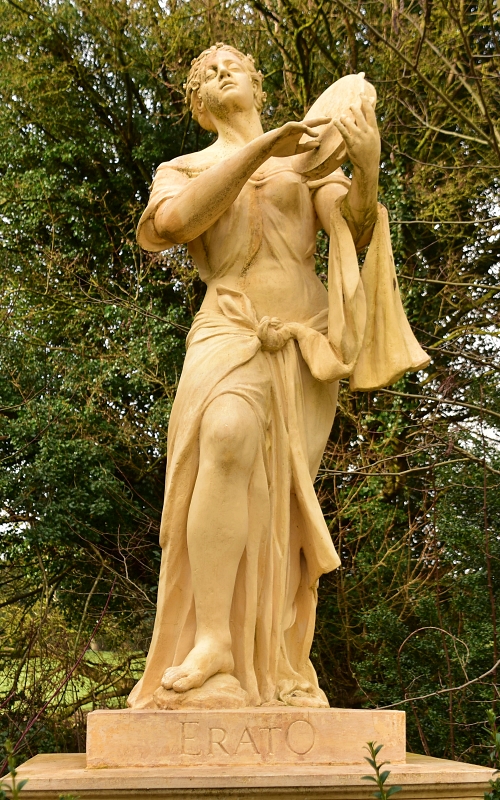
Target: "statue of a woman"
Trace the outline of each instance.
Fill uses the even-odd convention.
[[[402,307],[394,270],[385,210],[377,205],[380,141],[374,110],[365,97],[349,116],[334,121],[345,141],[354,172],[350,182],[339,169],[321,180],[309,181],[293,169],[290,156],[316,146],[298,140],[329,120],[323,118],[307,123],[291,122],[264,134],[259,117],[263,102],[262,79],[250,57],[219,43],[194,60],[187,82],[187,99],[194,117],[204,128],[217,133],[217,140],[203,151],[177,158],[158,167],[149,204],[139,223],[138,240],[143,249],[157,252],[185,242],[208,290],[187,339],[187,354],[169,424],[166,488],[160,539],[163,550],[156,621],[144,675],[128,698],[132,708],[175,707],[176,696],[188,707],[190,692],[199,706],[214,707],[272,704],[328,706],[308,656],[313,638],[319,576],[338,567],[339,561],[312,485],[334,420],[339,379],[351,376],[351,387],[367,390],[391,383],[409,369],[419,369],[429,361],[412,335]],[[314,257],[318,228],[330,234],[328,292],[315,273]],[[361,275],[355,252],[371,242]]]

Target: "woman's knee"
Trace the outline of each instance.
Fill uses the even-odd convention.
[[[203,416],[200,434],[200,460],[213,467],[243,469],[247,469],[252,466],[257,451],[260,433],[256,417],[250,405],[241,397],[229,394],[218,397],[207,408]]]

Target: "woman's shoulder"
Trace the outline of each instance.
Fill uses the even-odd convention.
[[[336,170],[318,179],[308,179],[307,184],[312,191],[316,191],[322,187],[333,184],[349,189],[351,182],[339,166]]]
[[[184,187],[189,181],[213,164],[204,155],[204,151],[199,152],[184,154],[169,161],[162,162],[157,168],[155,172],[151,188],[149,205],[156,202],[159,197],[163,199],[174,195]]]
[[[162,162],[156,170],[151,187],[149,201],[147,206],[140,219],[137,231],[137,238],[140,245],[146,250],[155,252],[163,250],[172,245],[157,235],[154,226],[154,217],[160,205],[176,196],[195,177],[215,163],[213,155],[208,154],[208,149],[203,151],[181,155],[169,161]]]
[[[195,177],[203,171],[216,164],[218,160],[213,152],[210,152],[210,148],[190,153],[184,154],[173,159],[162,163],[157,168],[155,177],[161,175],[169,173],[173,175],[176,174],[185,178],[190,178]]]

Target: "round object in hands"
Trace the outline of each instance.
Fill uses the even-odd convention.
[[[326,89],[312,106],[304,118],[304,122],[319,117],[331,117],[331,122],[316,129],[320,136],[314,141],[319,141],[319,148],[292,157],[292,165],[295,170],[311,180],[316,180],[324,177],[332,172],[348,159],[347,152],[344,139],[332,121],[345,115],[353,117],[349,107],[361,104],[361,95],[365,94],[371,104],[375,107],[377,97],[375,88],[368,82],[364,78],[365,73],[361,73],[344,76]],[[312,139],[305,133],[300,140],[300,144]]]

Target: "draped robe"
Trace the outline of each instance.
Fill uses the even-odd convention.
[[[204,281],[217,281],[218,310],[203,308],[196,316],[187,340],[187,353],[169,423],[166,484],[160,535],[162,554],[156,620],[144,674],[128,699],[132,708],[151,708],[165,668],[181,664],[194,645],[196,618],[186,533],[190,503],[198,472],[200,424],[205,410],[215,398],[228,393],[243,398],[255,412],[261,439],[248,487],[248,540],[238,568],[230,618],[235,676],[249,696],[249,705],[274,704],[328,706],[308,656],[313,639],[319,577],[340,564],[312,484],[333,422],[339,379],[349,377],[351,389],[368,390],[391,384],[407,371],[424,367],[429,360],[414,338],[401,303],[392,254],[386,209],[381,206],[361,273],[352,236],[336,202],[331,213],[327,303],[309,318],[304,314],[297,339],[291,338],[285,321],[259,317],[246,293],[224,285],[224,276],[237,264],[244,274],[258,253],[267,252],[284,269],[302,270],[311,265],[315,249],[313,193],[327,182],[350,186],[341,169],[321,181],[309,182],[293,171],[287,159],[271,159],[277,166],[248,180],[236,200],[211,228],[188,246]],[[149,203],[138,228],[138,241],[146,250],[161,251],[169,244],[157,236],[152,219],[160,204],[173,197],[196,172],[166,164],[158,168]],[[299,236],[288,213],[287,201],[306,224]]]

